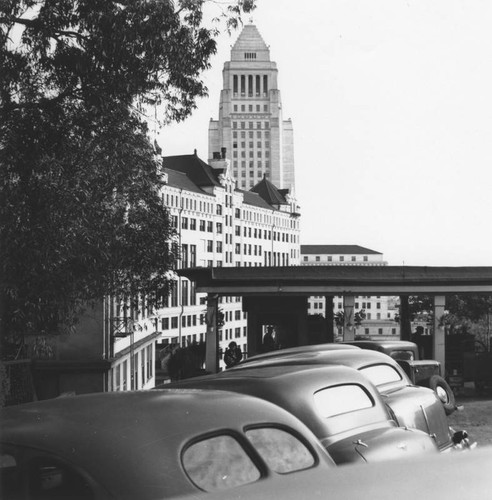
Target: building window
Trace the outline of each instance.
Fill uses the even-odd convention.
[[[356,261],[356,257],[354,256],[352,256],[351,259],[352,262],[355,262]]]
[[[213,232],[213,222],[211,221],[207,221],[207,232]]]
[[[344,256],[340,256],[339,259],[340,262],[343,262],[344,260]]]
[[[315,258],[316,262],[320,262],[320,256],[316,256]]]

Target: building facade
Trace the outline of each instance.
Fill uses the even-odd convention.
[[[364,310],[366,316],[360,325],[356,327],[356,335],[381,338],[399,338],[400,330],[399,325],[395,320],[398,310],[398,301],[396,297],[380,296],[357,296],[355,300],[355,312]],[[334,265],[341,266],[345,265],[376,266],[382,266],[387,265],[382,253],[356,245],[301,245],[301,265],[313,266],[320,265]],[[325,316],[326,297],[309,297],[309,305],[308,314],[313,315],[319,314]],[[338,296],[333,298],[334,315],[343,311],[343,296]]]
[[[162,201],[169,209],[173,224],[177,231],[177,242],[182,251],[178,267],[262,266],[282,266],[299,265],[300,259],[299,212],[296,201],[288,190],[279,190],[266,178],[261,179],[251,190],[246,191],[236,188],[236,179],[231,175],[230,162],[221,151],[220,157],[207,164],[195,154],[162,158],[165,183],[162,189]],[[205,322],[206,294],[197,294],[192,281],[176,275],[173,279],[172,292],[162,308],[149,315],[138,317],[140,327],[156,334],[159,345],[170,343],[185,346],[205,340],[206,326]],[[242,309],[241,297],[221,297],[218,309],[223,313],[224,324],[220,333],[220,348],[223,352],[233,339],[247,356],[247,318]]]
[[[244,27],[231,51],[231,59],[224,64],[223,73],[223,89],[220,96],[219,113],[219,120],[211,120],[209,127],[209,160],[222,147],[227,147],[228,157],[231,161],[232,173],[241,189],[248,190],[257,184],[265,175],[278,188],[292,190],[295,184],[293,132],[292,121],[283,119],[281,98],[277,80],[278,72],[276,63],[270,60],[270,51],[254,24],[249,24]]]

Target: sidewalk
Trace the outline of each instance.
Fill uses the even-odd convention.
[[[452,415],[448,417],[450,426],[458,430],[464,429],[468,431],[471,441],[476,441],[480,447],[490,445],[492,445],[492,394],[481,395],[477,395],[473,383],[466,383],[464,389],[463,393],[457,396],[456,401],[457,405],[463,405],[463,411],[455,411]]]

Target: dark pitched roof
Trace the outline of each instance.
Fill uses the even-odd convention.
[[[239,191],[243,193],[243,199],[245,204],[267,209],[272,210],[273,207],[268,203],[257,193],[249,191]],[[238,191],[240,190],[235,190]]]
[[[301,254],[315,254],[319,255],[328,254],[337,254],[335,255],[344,254],[375,254],[382,255],[382,253],[377,251],[362,247],[358,245],[301,245]]]
[[[203,161],[195,154],[189,155],[182,155],[163,157],[163,167],[169,169],[181,172],[187,175],[190,180],[199,187],[212,186],[220,186],[217,176],[223,171],[220,169],[215,170]]]
[[[198,193],[207,194],[189,179],[189,178],[185,173],[170,169],[166,168],[165,167],[164,171],[168,176],[167,185],[180,189],[184,189],[184,190]]]
[[[278,188],[274,186],[271,182],[266,179],[264,176],[263,179],[253,187],[250,191],[258,194],[269,204],[273,206],[277,205],[288,204],[284,195],[280,192]]]

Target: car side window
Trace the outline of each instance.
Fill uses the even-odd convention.
[[[393,366],[385,364],[380,364],[362,368],[360,370],[376,387],[384,385],[389,383],[398,382],[402,380],[402,378],[400,374]]]
[[[252,444],[267,464],[269,468],[278,473],[283,474],[305,469],[312,467],[315,463],[315,458],[306,446],[296,437],[290,433],[282,429],[269,427],[271,428],[258,428],[247,430],[246,435]]]
[[[192,444],[184,452],[182,458],[183,467],[193,483],[199,488],[208,492],[212,492],[226,489],[257,481],[262,474],[237,440],[229,434],[211,437]]]
[[[360,386],[356,384],[345,384],[326,388],[317,391],[314,395],[314,399],[315,407],[322,417],[327,418],[355,411],[373,407],[374,403],[368,393]]]

